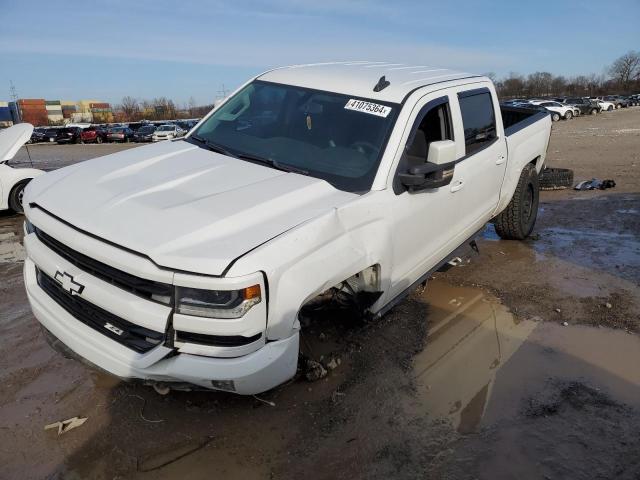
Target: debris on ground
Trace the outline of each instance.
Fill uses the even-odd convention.
[[[569,325],[568,322],[566,322],[566,321],[561,324],[564,326],[568,326]]]
[[[606,304],[605,302],[605,306],[607,309],[611,309],[612,308],[612,304],[608,302]]]
[[[616,185],[615,181],[610,179],[605,180],[601,180],[595,178],[585,181],[580,182],[574,186],[574,190],[594,190],[596,189],[603,190],[610,188],[614,188]]]
[[[562,168],[547,167],[539,173],[539,186],[540,190],[558,190],[568,188],[573,184],[574,176],[573,170]]]
[[[339,366],[341,362],[340,358],[338,358],[332,357],[330,361],[326,364],[327,369],[329,370],[333,370]]]
[[[65,420],[52,423],[45,426],[44,430],[54,429],[58,429],[58,436],[69,431],[82,425],[86,422],[87,418],[85,417],[76,417],[78,416]]]
[[[306,366],[305,377],[308,381],[313,382],[319,380],[323,378],[327,375],[327,371],[321,363],[307,358],[306,362]]]

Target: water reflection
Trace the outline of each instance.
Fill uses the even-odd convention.
[[[479,289],[452,286],[438,279],[430,282],[423,296],[430,306],[429,315],[430,327],[426,348],[414,358],[414,372],[421,406],[432,418],[447,417],[461,433],[474,431],[482,417],[491,394],[497,372],[519,348],[535,328],[537,322],[517,320],[500,301]]]

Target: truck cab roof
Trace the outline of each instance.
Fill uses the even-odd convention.
[[[394,103],[401,103],[407,95],[418,88],[439,83],[470,78],[484,78],[481,76],[459,71],[431,66],[396,63],[361,61],[297,65],[279,68],[267,72],[259,76],[260,80],[297,86],[312,89],[328,91]]]

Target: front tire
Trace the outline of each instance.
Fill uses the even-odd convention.
[[[556,122],[560,120],[560,114],[556,113],[552,113],[552,115],[551,117],[553,122]]]
[[[26,186],[30,180],[20,182],[13,187],[9,195],[8,201],[10,209],[17,213],[23,213],[24,210],[23,205],[23,200],[24,190]]]
[[[590,114],[593,115],[597,115],[598,111],[598,110],[594,108],[595,109],[591,109]]]
[[[610,105],[607,109],[607,111],[612,111],[613,110],[613,106]]]
[[[565,120],[569,120],[573,118],[573,112],[571,111],[567,111],[564,116]]]
[[[533,164],[526,165],[521,174],[515,191],[511,200],[507,206],[494,220],[494,224],[496,232],[502,239],[513,240],[524,240],[532,231],[536,222],[539,200],[539,181],[537,172]]]

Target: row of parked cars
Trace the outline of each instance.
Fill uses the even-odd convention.
[[[29,143],[54,142],[60,144],[75,143],[73,144],[116,142],[120,143],[139,142],[154,142],[176,138],[184,136],[197,122],[195,119],[190,121],[179,121],[159,125],[145,122],[114,125],[101,125],[57,127],[39,127],[34,129]]]
[[[561,118],[567,120],[580,115],[595,115],[604,111],[610,111],[621,108],[640,105],[640,94],[627,96],[613,95],[601,97],[562,97],[542,99],[514,99],[503,102],[504,105],[543,109],[549,111],[553,121],[559,121]]]

